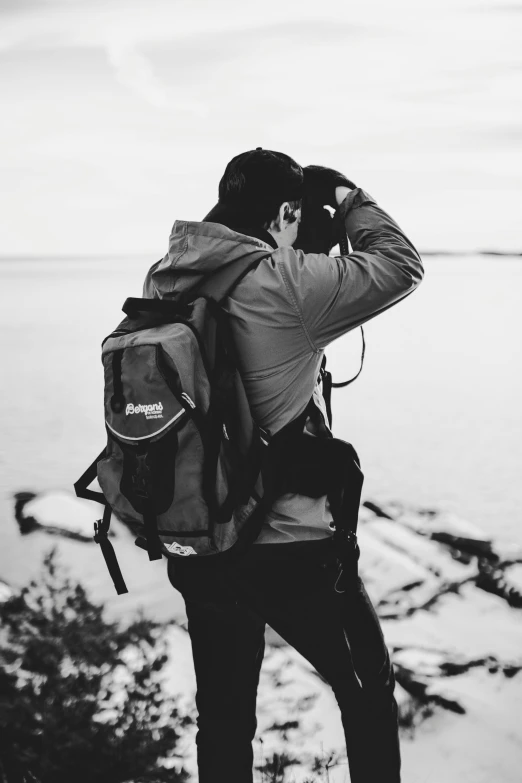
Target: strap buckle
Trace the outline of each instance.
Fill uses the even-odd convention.
[[[101,539],[107,537],[106,533],[103,528],[101,519],[94,521],[94,540],[97,544],[101,544]]]
[[[271,441],[271,437],[267,430],[266,430],[258,425],[259,435],[260,433],[260,438],[262,442],[265,446],[269,446]]]

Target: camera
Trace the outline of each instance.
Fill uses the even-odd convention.
[[[304,191],[302,202],[301,221],[299,226],[297,238],[293,245],[294,249],[299,249],[306,253],[323,253],[328,255],[334,246],[339,245],[343,254],[348,253],[348,243],[344,223],[336,210],[333,215],[325,204],[325,194],[323,189],[317,187],[317,181],[316,177],[307,176],[307,169],[304,169]]]

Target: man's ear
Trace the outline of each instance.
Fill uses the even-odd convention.
[[[283,202],[280,208],[279,212],[279,216],[280,226],[283,227],[283,221],[288,221],[292,216],[292,211],[289,202]]]
[[[289,202],[283,202],[279,208],[277,217],[273,220],[268,228],[271,230],[282,231],[284,228],[284,221],[288,219],[291,213],[290,208]]]

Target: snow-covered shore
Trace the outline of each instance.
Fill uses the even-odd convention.
[[[453,515],[392,504],[384,507],[368,501],[361,509],[359,535],[361,549],[360,572],[380,616],[385,637],[393,657],[398,684],[396,693],[401,715],[404,783],[472,783],[495,780],[499,783],[516,783],[522,761],[522,733],[519,727],[522,680],[522,547],[499,544],[472,524]],[[257,765],[277,751],[297,758],[300,763],[288,767],[287,780],[297,783],[309,777],[315,760],[320,758],[323,768],[315,777],[337,783],[350,780],[343,748],[343,733],[334,696],[307,662],[269,629],[258,702],[259,727],[255,747]],[[129,532],[116,521],[114,543],[132,581],[132,594],[108,602],[109,614],[122,616],[122,598],[126,614],[133,613],[144,593],[163,592],[170,609],[164,617],[174,621],[168,632],[171,654],[164,687],[180,695],[188,707],[193,703],[195,684],[189,638],[185,628],[182,599],[169,585],[163,566],[154,568],[133,545]],[[15,512],[23,537],[50,534],[66,559],[76,545],[82,548],[78,575],[99,600],[107,587],[101,583],[105,567],[97,546],[86,544],[90,534],[85,504],[64,493],[18,496]],[[184,739],[190,766],[195,773],[193,734]]]

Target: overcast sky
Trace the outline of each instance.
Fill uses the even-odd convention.
[[[0,0],[0,255],[59,255],[150,253],[155,258],[163,254],[174,218],[199,220],[216,201],[217,183],[229,158],[256,145],[284,151],[303,164],[316,163],[337,167],[366,189],[394,215],[421,248],[522,250],[522,2],[457,0],[371,0],[277,1],[215,0]]]

